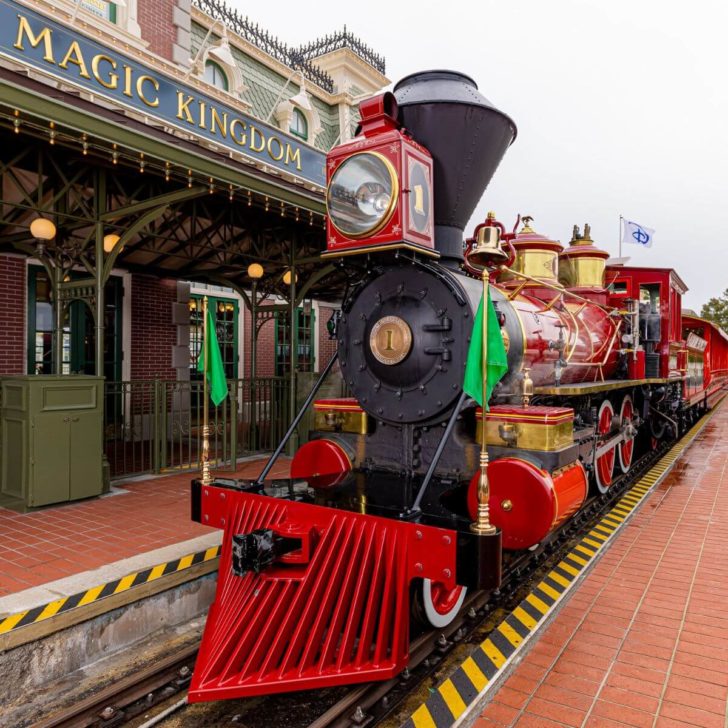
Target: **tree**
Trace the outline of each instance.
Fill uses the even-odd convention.
[[[728,332],[728,289],[726,289],[720,297],[710,299],[701,309],[701,317],[711,321],[721,327],[723,330]]]

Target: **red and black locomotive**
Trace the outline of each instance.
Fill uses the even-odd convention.
[[[328,153],[327,256],[347,274],[349,285],[335,329],[340,370],[351,397],[315,400],[315,388],[304,407],[314,406],[315,429],[293,458],[290,481],[266,481],[268,467],[255,482],[193,483],[193,518],[224,529],[217,594],[210,613],[188,698],[196,702],[389,678],[407,665],[410,622],[413,616],[437,628],[448,624],[460,609],[467,589],[496,590],[507,554],[543,545],[593,497],[605,495],[644,450],[677,437],[720,396],[728,375],[728,337],[711,323],[680,313],[684,284],[674,270],[613,265],[592,240],[588,225],[575,230],[568,247],[535,232],[528,217],[520,230],[508,233],[492,214],[475,232],[500,241],[508,260],[491,272],[491,291],[509,370],[493,392],[486,418],[462,390],[467,353],[482,287],[463,254],[476,240],[465,238],[463,229],[517,130],[512,120],[483,97],[470,77],[450,71],[429,71],[404,78],[388,93],[363,102],[358,136]],[[484,536],[471,528],[478,506],[478,457],[484,437],[489,455],[490,516],[497,533]]]

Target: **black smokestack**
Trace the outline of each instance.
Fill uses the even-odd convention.
[[[469,76],[454,71],[434,70],[412,74],[399,81],[393,89],[399,108],[399,120],[415,139],[429,150],[434,160],[434,195],[435,247],[443,257],[463,261],[463,231],[479,200],[496,170],[506,150],[515,138],[517,131],[515,124],[507,115],[497,109],[479,93],[476,83]]]

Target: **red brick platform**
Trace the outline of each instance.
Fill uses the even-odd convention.
[[[618,727],[631,726],[726,728],[728,719],[728,563],[728,405],[723,404],[671,472],[619,535],[484,709],[474,724],[477,728],[508,726],[543,728],[570,726]]]
[[[115,483],[113,494],[23,514],[0,508],[0,598],[37,586],[210,533],[216,530],[190,521],[190,481],[196,474],[186,473]],[[261,471],[264,458],[242,463],[236,473],[219,471],[220,477],[254,477]],[[288,476],[289,460],[281,457],[271,473],[272,478]]]

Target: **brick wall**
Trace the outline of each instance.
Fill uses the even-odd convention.
[[[177,301],[177,284],[175,280],[161,279],[150,276],[134,274],[132,278],[131,321],[131,379],[176,379],[177,372],[172,365],[172,350],[177,342],[177,327],[172,321],[172,305]]]
[[[261,327],[257,342],[257,357],[256,377],[270,377],[275,376],[275,344],[276,326],[274,320],[270,320]],[[241,306],[244,322],[245,350],[245,364],[242,376],[248,378],[251,373],[252,323],[250,313],[246,306]]]
[[[275,344],[276,328],[275,323],[272,319],[263,325],[258,336],[257,349],[257,363],[256,374],[260,377],[268,377],[275,376]],[[321,371],[326,365],[336,350],[336,341],[329,339],[326,325],[334,308],[320,305],[317,318],[318,332],[318,358],[316,362],[316,370]],[[241,307],[242,318],[244,327],[245,345],[245,361],[242,376],[247,378],[250,374],[252,332],[250,312],[245,307]]]
[[[336,351],[337,343],[335,339],[330,339],[327,328],[327,324],[335,308],[321,305],[319,308],[319,321],[318,325],[319,329],[318,353],[317,370],[322,371]]]
[[[175,0],[142,0],[138,4],[138,20],[142,33],[142,38],[150,43],[149,50],[169,60],[173,60],[173,47],[177,39],[177,30],[173,21],[174,9],[176,5]]]
[[[0,289],[3,293],[0,297],[0,332],[2,332],[2,344],[0,348],[0,375],[25,374],[24,367],[24,348],[26,321],[26,266],[24,258],[6,255],[0,255]]]

